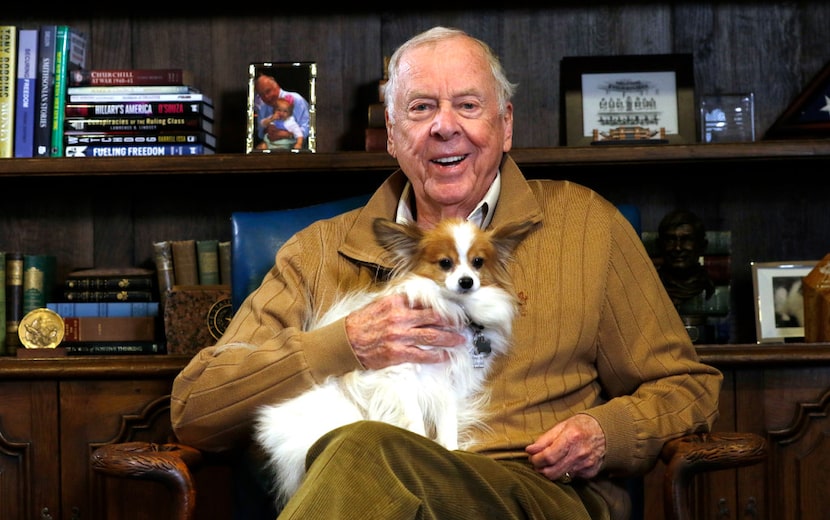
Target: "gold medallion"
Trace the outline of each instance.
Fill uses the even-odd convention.
[[[21,320],[18,330],[18,336],[23,346],[28,349],[54,349],[63,341],[65,331],[63,318],[55,312],[46,308],[38,308],[27,313]]]

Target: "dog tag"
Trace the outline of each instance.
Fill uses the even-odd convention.
[[[476,349],[476,353],[485,357],[487,357],[492,352],[491,344],[490,340],[480,332],[477,332],[473,338],[473,342]]]

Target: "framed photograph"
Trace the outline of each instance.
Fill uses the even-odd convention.
[[[764,139],[822,139],[830,136],[830,63],[828,63],[809,83],[765,133]]]
[[[697,107],[695,101],[693,63],[692,54],[669,54],[665,55],[637,55],[566,57],[562,59],[560,72],[562,111],[561,144],[567,146],[622,144],[676,144],[696,142]]]
[[[802,286],[803,280],[817,264],[816,260],[804,261],[776,262],[761,263],[751,262],[754,296],[756,304],[756,331],[757,343],[783,343],[789,338],[803,338],[805,333],[804,328],[804,310]]]
[[[262,62],[249,64],[247,100],[247,124],[246,153],[316,152],[316,85],[317,67],[315,62]]]

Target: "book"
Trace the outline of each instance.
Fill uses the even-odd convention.
[[[70,74],[69,87],[86,86],[169,85],[188,85],[194,83],[193,73],[189,70],[178,68],[167,68],[165,69],[80,69]]]
[[[32,310],[44,307],[51,300],[54,291],[57,261],[55,255],[35,254],[24,254],[23,265],[23,317]]]
[[[20,29],[18,33],[16,102],[14,116],[14,157],[23,158],[34,157],[34,133],[36,113],[37,70],[38,64],[37,58],[39,34],[38,29]]]
[[[51,153],[52,109],[54,93],[55,50],[57,25],[40,25],[39,30],[38,67],[36,105],[36,120],[34,142],[34,157],[49,157]]]
[[[380,151],[387,152],[387,131],[385,127],[381,128],[376,128],[370,127],[365,129],[365,151],[370,152],[378,152]]]
[[[154,301],[154,291],[138,290],[133,291],[121,290],[83,291],[65,291],[63,293],[63,300],[71,302],[105,302]]]
[[[216,285],[220,283],[218,243],[218,239],[205,239],[196,241],[198,276],[200,285]]]
[[[63,343],[82,341],[156,341],[156,329],[157,317],[149,316],[111,317],[89,316],[80,317],[74,316],[63,317],[65,331]]]
[[[214,120],[214,106],[203,101],[188,102],[184,101],[130,101],[126,102],[67,103],[65,110],[66,117],[107,117],[133,115],[152,116],[156,117],[187,114],[198,115],[211,120]]]
[[[370,103],[368,107],[368,113],[367,128],[385,128],[386,124],[385,119],[385,105],[381,102]]]
[[[214,105],[212,98],[202,93],[190,93],[186,94],[68,94],[68,103],[95,103],[104,102],[108,103],[129,102],[203,102],[212,106]]]
[[[157,354],[166,354],[166,346],[163,342],[149,341],[85,341],[77,342],[63,343],[58,349],[65,349],[66,355],[134,355]]]
[[[133,131],[96,132],[76,131],[65,131],[64,135],[65,145],[69,146],[93,144],[201,144],[214,149],[216,148],[216,137],[205,131],[197,130],[193,131],[165,131],[155,132]]]
[[[176,285],[181,285],[190,286],[199,284],[198,269],[198,263],[195,239],[185,239],[181,240],[174,240],[171,244],[173,259],[174,274]]]
[[[137,144],[113,144],[77,145],[67,146],[65,151],[66,157],[135,157],[158,156],[173,156],[214,154],[216,150],[201,143],[191,144],[153,144],[149,145]]]
[[[6,348],[6,255],[5,251],[0,251],[0,356],[7,355]]]
[[[63,317],[158,317],[160,304],[156,301],[139,302],[48,302],[46,307]]]
[[[23,314],[23,271],[24,255],[20,252],[6,252],[6,266],[5,264],[6,278],[5,282],[6,288],[6,333],[5,342],[7,355],[15,355],[17,349],[21,344],[18,334],[18,330]]]
[[[16,101],[15,93],[17,80],[16,76],[17,44],[17,36],[18,28],[13,25],[0,25],[0,158],[10,158],[14,156],[14,116]]]
[[[64,143],[63,136],[68,77],[70,71],[86,67],[86,50],[87,38],[85,34],[78,31],[67,25],[58,25],[56,33],[55,56],[55,81],[52,112],[52,125],[50,157],[64,157]]]
[[[226,285],[230,285],[232,276],[231,273],[231,260],[232,256],[231,251],[231,241],[218,241],[218,257],[219,261],[220,283]]]
[[[63,130],[70,131],[91,131],[96,132],[107,131],[154,131],[200,130],[213,133],[213,122],[199,115],[185,114],[187,115],[163,116],[142,116],[90,117],[86,118],[80,117],[69,117],[65,118]]]
[[[78,86],[68,87],[67,94],[71,95],[88,94],[189,94],[200,93],[200,90],[189,85],[170,85],[131,85],[109,86]]]
[[[165,240],[153,242],[153,261],[156,269],[159,295],[162,305],[166,304],[167,297],[172,290],[175,283],[174,269],[173,264],[172,242]]]
[[[123,268],[98,268],[80,269],[72,271],[68,274],[64,282],[64,289],[69,290],[83,290],[88,291],[93,290],[150,290],[154,288],[153,278],[155,273],[150,269],[138,267],[125,267]]]

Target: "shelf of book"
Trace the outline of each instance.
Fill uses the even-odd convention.
[[[344,151],[345,152],[297,154],[218,154],[209,156],[142,158],[53,158],[16,159],[4,161],[0,177],[41,176],[81,176],[86,177],[120,175],[221,175],[230,173],[265,174],[325,171],[391,171],[398,164],[385,152]],[[744,143],[634,146],[526,148],[511,150],[511,155],[521,166],[535,168],[559,166],[601,166],[652,164],[732,162],[765,162],[779,160],[830,160],[830,140],[788,140]],[[722,174],[702,169],[700,174]]]

